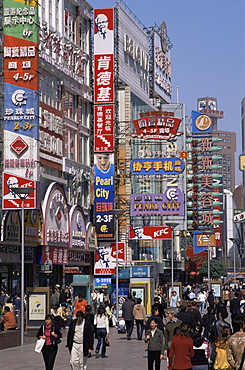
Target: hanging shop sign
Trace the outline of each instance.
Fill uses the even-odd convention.
[[[22,205],[22,201],[14,191],[13,189],[18,187],[25,188],[31,188],[36,189],[31,192],[24,201],[24,205],[25,209],[33,209],[37,208],[37,199],[36,194],[37,182],[35,181],[18,176],[4,172],[3,177],[2,198],[3,196],[2,205],[2,209],[21,209]]]
[[[171,227],[155,226],[136,226],[134,227],[130,227],[129,230],[129,239],[140,240],[163,239],[168,240],[172,239],[172,232]]]
[[[69,214],[70,216],[71,231],[70,246],[72,248],[81,248],[85,249],[86,247],[86,223],[83,211],[81,207],[82,206],[76,205],[78,206],[72,206],[72,207]]]
[[[116,265],[116,243],[111,243],[111,244],[100,246],[97,248],[95,256],[94,275],[102,275],[113,274],[115,273]],[[123,242],[119,242],[118,245],[118,261],[120,262],[125,261],[125,257],[126,252],[125,243]]]
[[[43,240],[43,245],[58,245],[64,247],[68,247],[70,226],[69,218],[68,205],[67,201],[66,196],[62,187],[57,183],[51,183],[48,188],[45,195],[42,207],[44,219],[43,232],[42,238]]]
[[[183,172],[185,168],[185,164],[183,160],[180,158],[161,158],[153,159],[149,158],[151,159],[136,159],[130,162],[130,169],[132,174],[136,174],[143,175],[148,174],[152,175],[163,174],[179,174]]]
[[[132,194],[131,197],[130,216],[146,216],[148,215],[153,216],[184,216],[184,193],[179,189],[175,187],[169,187],[164,194]]]

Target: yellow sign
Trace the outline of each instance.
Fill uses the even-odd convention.
[[[215,235],[214,234],[208,235],[202,234],[198,234],[197,237],[197,247],[213,246],[217,246],[216,245]]]

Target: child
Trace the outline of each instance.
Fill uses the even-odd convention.
[[[126,326],[124,318],[120,317],[122,318],[119,318],[119,321],[117,325],[118,333],[119,334],[125,334],[126,332]]]
[[[150,330],[147,330],[145,339],[146,347],[145,349],[148,351],[148,370],[153,369],[153,365],[155,361],[155,370],[160,370],[160,366],[161,360],[164,356],[163,335],[162,331],[157,327],[158,323],[157,319],[153,318],[150,322]]]

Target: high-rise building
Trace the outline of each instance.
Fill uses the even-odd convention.
[[[235,188],[235,163],[236,141],[236,133],[231,131],[226,131],[220,130],[218,123],[218,119],[222,119],[224,116],[224,112],[218,110],[217,98],[206,97],[202,98],[198,98],[197,103],[197,107],[198,111],[209,116],[211,118],[213,127],[212,136],[223,140],[217,144],[222,148],[218,155],[222,156],[222,159],[219,159],[217,163],[223,167],[216,170],[218,174],[222,174],[222,179],[223,187],[233,192]]]

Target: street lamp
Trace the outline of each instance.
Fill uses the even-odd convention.
[[[235,255],[236,250],[235,246],[237,241],[240,239],[236,237],[230,237],[232,238],[228,238],[233,242],[233,260],[234,266],[233,264],[234,268],[234,287],[236,287],[236,253]]]
[[[116,224],[116,228],[115,232],[116,236],[116,316],[117,322],[119,317],[118,312],[118,303],[119,293],[118,295],[119,290],[118,270],[118,247],[119,221],[120,216],[124,213],[124,210],[118,209],[114,209],[110,211],[111,214],[115,216]]]
[[[21,245],[21,346],[23,346],[24,342],[24,202],[27,197],[35,190],[35,188],[23,187],[20,187],[16,188],[12,188],[11,190],[21,199],[22,203],[22,210],[21,217],[22,227],[22,231],[21,236],[22,234]]]
[[[180,224],[176,222],[166,222],[166,225],[170,227],[171,227],[172,233],[171,250],[171,291],[175,290],[174,289],[174,228],[178,226]]]
[[[210,273],[210,251],[211,241],[210,239],[212,234],[213,236],[214,232],[210,230],[205,231],[201,232],[208,237],[208,291],[210,291],[211,284]]]

